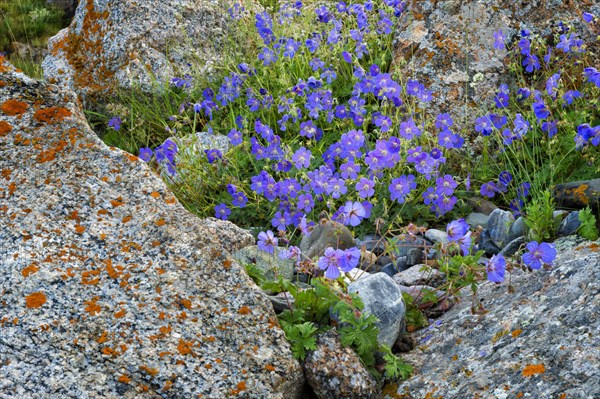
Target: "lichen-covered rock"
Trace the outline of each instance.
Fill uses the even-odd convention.
[[[470,287],[464,288],[463,299],[433,325],[414,334],[418,346],[412,353],[402,355],[404,359],[415,366],[415,374],[400,386],[391,398],[420,399],[429,397],[454,398],[515,398],[519,397],[542,398],[600,398],[600,348],[598,340],[600,325],[600,242],[588,242],[571,236],[555,242],[558,254],[551,271],[539,270],[532,273],[514,272],[511,280],[516,292],[508,294],[506,283],[500,285],[485,283],[478,288],[478,295],[487,311],[482,314],[471,314]]]
[[[407,12],[403,13],[397,29],[395,59],[403,75],[417,78],[435,92],[433,101],[427,105],[426,111],[434,113],[442,111],[453,113],[455,125],[461,125],[463,121],[472,122],[484,103],[491,101],[500,83],[509,83],[507,74],[506,51],[495,50],[493,33],[501,29],[509,40],[514,37],[517,41],[520,29],[527,29],[548,38],[557,32],[559,20],[571,25],[594,47],[597,62],[600,58],[594,28],[589,28],[581,18],[582,12],[590,12],[600,16],[600,5],[596,2],[587,0],[567,1],[558,0],[538,1],[490,0],[423,0],[408,2]]]
[[[406,309],[401,291],[398,286],[391,277],[384,273],[376,273],[374,274],[369,274],[349,284],[348,291],[356,293],[360,297],[364,304],[364,312],[375,315],[379,320],[376,325],[379,329],[378,339],[380,343],[386,344],[391,347],[399,335],[404,333],[406,324],[404,319]]]
[[[156,83],[161,85],[176,76],[181,77],[192,71],[192,64],[197,72],[208,74],[218,64],[231,19],[226,11],[234,2],[227,0],[170,0],[166,1],[146,0],[135,1],[123,0],[80,0],[71,26],[62,30],[49,41],[50,55],[43,61],[44,76],[52,83],[56,83],[74,90],[83,98],[110,93],[117,87],[126,88],[138,85],[147,91]],[[251,2],[243,2],[246,8],[254,8]]]
[[[342,347],[337,333],[332,330],[318,336],[317,349],[308,353],[304,363],[305,374],[309,385],[319,399],[360,399],[375,398],[377,393],[377,382],[365,368],[357,354],[350,348]]]
[[[321,256],[329,246],[335,249],[347,249],[355,246],[355,242],[351,232],[347,227],[340,223],[324,219],[314,227],[309,235],[304,235],[301,241],[300,248],[304,256],[311,259]]]
[[[188,213],[146,164],[133,155],[105,146],[88,126],[74,94],[28,78],[0,60],[0,398],[145,398],[236,397],[295,398],[303,380],[301,367],[294,359],[269,302],[228,253],[253,242],[252,236],[230,223],[211,219],[201,220]]]
[[[600,209],[600,178],[591,180],[571,182],[556,185],[553,192],[554,200],[557,206],[574,209],[581,209],[589,207],[596,211]]]
[[[411,267],[394,275],[393,279],[395,283],[403,286],[424,285],[429,285],[435,287],[437,287],[444,283],[447,275],[439,270],[423,264],[419,264]]]

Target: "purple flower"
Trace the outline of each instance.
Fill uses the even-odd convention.
[[[587,23],[592,23],[594,19],[594,15],[588,12],[584,12],[582,15],[583,20]]]
[[[305,194],[300,194],[298,198],[298,204],[297,206],[298,210],[303,211],[306,213],[308,213],[313,209],[314,205],[314,201],[312,196],[309,192]]]
[[[347,257],[344,251],[339,249],[333,249],[332,247],[328,247],[325,251],[323,256],[320,257],[318,261],[318,266],[321,270],[325,270],[325,277],[329,279],[337,279],[340,275],[340,269],[345,272],[352,269],[348,269],[347,261]]]
[[[567,105],[571,105],[574,100],[575,99],[581,97],[581,93],[577,90],[570,90],[566,92],[565,92],[562,97],[565,102],[565,104],[563,104],[563,107],[566,107]]]
[[[504,35],[501,29],[493,34],[495,40],[494,43],[494,48],[498,50],[504,50],[506,49],[505,44],[506,37]]]
[[[258,55],[258,58],[263,61],[263,66],[267,66],[276,62],[277,60],[277,56],[275,52],[271,49],[267,47],[264,47]]]
[[[556,73],[546,80],[546,90],[548,94],[552,99],[556,99],[557,93],[558,84],[560,79],[560,73]]]
[[[303,145],[293,154],[292,159],[297,169],[308,168],[310,165],[311,151],[306,149]]]
[[[544,101],[540,98],[540,99],[532,104],[532,108],[537,119],[540,121],[546,118],[550,115],[550,111],[546,108]]]
[[[520,113],[518,113],[515,117],[514,123],[514,127],[513,131],[517,138],[521,138],[526,135],[530,127],[530,122],[524,119]]]
[[[475,120],[475,130],[485,136],[489,136],[492,132],[493,127],[493,123],[490,115],[487,115],[480,117]]]
[[[392,201],[396,200],[400,203],[405,203],[405,197],[413,190],[417,187],[415,180],[415,176],[411,174],[409,175],[404,175],[398,178],[394,178],[389,186],[390,198]]]
[[[245,207],[248,201],[248,199],[244,193],[239,191],[235,191],[235,192],[231,194],[233,198],[232,203],[232,205],[237,206],[241,208]]]
[[[490,181],[481,185],[480,192],[481,195],[489,198],[493,198],[498,190],[495,184],[495,183]]]
[[[227,219],[231,212],[227,206],[222,203],[216,206],[215,207],[215,216],[220,219],[223,220],[227,220]]]
[[[210,164],[214,163],[216,160],[220,160],[224,157],[223,156],[220,150],[216,149],[210,149],[204,151]]]
[[[453,120],[449,114],[447,113],[437,114],[435,125],[438,129],[443,130],[449,129],[453,124]]]
[[[114,129],[115,131],[119,131],[122,123],[120,117],[116,116],[112,118],[111,118],[108,123],[108,127],[110,127]]]
[[[504,171],[499,174],[498,180],[502,185],[507,186],[509,185],[513,178],[509,171]]]
[[[274,235],[274,234],[270,229],[266,232],[260,232],[258,235],[258,240],[257,244],[260,249],[268,253],[273,254],[274,250],[278,243],[278,239]]]
[[[145,162],[149,162],[153,155],[153,151],[149,148],[145,147],[141,147],[139,151],[139,158],[143,160]]]
[[[341,174],[341,177],[345,179],[356,179],[358,176],[359,171],[360,173],[360,165],[358,165],[351,161],[350,161],[341,165],[339,169]]]
[[[367,198],[371,197],[374,193],[375,182],[369,179],[362,177],[359,182],[357,182],[355,187],[358,192],[359,196],[362,198]]]
[[[495,101],[497,108],[503,108],[508,107],[510,98],[509,95],[509,89],[507,84],[502,84],[499,89],[498,93],[496,94]]]
[[[344,220],[344,224],[352,226],[357,226],[360,224],[362,219],[366,217],[366,212],[362,204],[357,201],[353,202],[351,201],[347,201],[344,206],[343,209]]]
[[[278,212],[280,211],[276,212],[272,220],[271,221],[272,226],[276,228],[280,231],[285,231],[287,226],[291,223],[290,216],[288,212]]]
[[[229,133],[228,132],[228,137],[232,145],[235,146],[242,144],[242,133],[239,131],[235,129],[231,129]]]
[[[439,176],[436,180],[436,191],[438,195],[444,195],[449,196],[453,195],[455,189],[459,184],[454,180],[453,176],[446,174],[443,178]]]
[[[352,57],[347,51],[343,51],[342,54],[343,59],[348,63],[352,63]]]
[[[506,261],[503,255],[495,255],[487,261],[486,267],[487,277],[489,281],[496,283],[501,283],[504,279],[505,272],[506,266]]]
[[[416,125],[412,117],[410,117],[405,121],[400,123],[399,133],[401,137],[407,140],[411,140],[415,137],[420,137],[421,133],[420,129]]]
[[[525,58],[522,63],[522,65],[526,67],[526,71],[530,73],[531,73],[535,70],[541,69],[540,68],[539,59],[534,55],[530,54],[525,57]]]
[[[547,243],[543,242],[538,244],[539,243],[535,241],[527,243],[526,247],[529,252],[527,252],[522,255],[522,259],[523,263],[532,269],[540,269],[543,263],[551,265],[555,259],[557,253],[554,245]]]
[[[301,259],[301,249],[296,246],[291,246],[288,248],[280,250],[278,256],[282,259],[286,259],[295,260],[295,262],[299,262]]]
[[[462,218],[451,222],[447,225],[446,232],[447,232],[449,241],[455,242],[466,235],[469,230],[469,226],[466,222],[464,218]]]

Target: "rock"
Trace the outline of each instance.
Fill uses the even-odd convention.
[[[380,266],[384,266],[388,264],[393,262],[393,260],[391,257],[384,255],[380,255],[382,256],[378,256],[377,259],[376,263]]]
[[[475,211],[473,212],[480,213],[486,215],[490,215],[494,210],[499,208],[495,204],[488,200],[483,198],[478,197],[466,198],[467,204]]]
[[[494,243],[491,237],[488,229],[484,229],[479,238],[478,246],[478,250],[482,250],[486,252],[484,253],[489,256],[495,255],[499,253],[501,249]]]
[[[407,235],[403,234],[403,235],[398,236],[391,239],[389,251],[390,251],[392,255],[396,257],[408,256],[410,251],[416,248],[422,251],[426,248],[431,247],[431,242],[426,239],[422,237],[411,235]]]
[[[416,351],[403,355],[403,359],[415,367],[416,372],[387,397],[406,395],[415,398],[425,398],[430,392],[435,392],[435,397],[450,398],[471,398],[475,397],[514,398],[525,392],[530,398],[600,398],[600,350],[597,333],[600,329],[600,318],[596,316],[600,310],[600,242],[588,242],[572,236],[555,241],[558,254],[551,271],[539,270],[530,273],[517,270],[512,273],[511,282],[515,292],[507,293],[507,282],[498,285],[485,283],[479,286],[478,295],[485,308],[485,313],[471,314],[470,287],[464,287],[463,300],[438,319],[439,326],[418,331],[412,336],[418,344]]]
[[[397,258],[394,264],[395,265],[395,269],[399,272],[405,270],[410,267],[412,266],[408,264],[408,259],[406,256],[402,256]]]
[[[294,260],[280,258],[278,255],[284,248],[277,247],[273,255],[259,249],[257,245],[252,245],[240,249],[234,252],[232,256],[243,265],[248,264],[252,264],[262,271],[264,273],[267,280],[272,281],[276,280],[280,276],[292,281],[294,272]]]
[[[384,238],[377,236],[369,236],[371,235],[356,240],[356,245],[359,249],[363,247],[367,250],[372,252],[379,256],[384,253],[386,240]]]
[[[360,269],[368,271],[371,273],[375,273],[380,271],[380,267],[377,263],[377,256],[373,253],[369,251],[365,250],[366,251],[361,251],[361,255],[359,267]]]
[[[377,382],[365,368],[357,354],[350,348],[341,346],[338,334],[335,330],[331,330],[318,336],[317,341],[317,350],[309,351],[304,362],[304,370],[307,381],[318,399],[349,399],[376,398],[378,393]]]
[[[418,248],[410,248],[407,255],[406,256],[407,262],[407,266],[411,266],[422,263],[424,258],[424,253],[422,249]]]
[[[569,215],[565,218],[563,220],[559,225],[557,235],[560,237],[571,235],[576,233],[582,223],[579,220],[579,211],[574,211],[569,213]]]
[[[399,272],[394,264],[395,263],[388,263],[388,264],[381,268],[381,272],[386,274],[391,277],[392,277]]]
[[[446,297],[446,292],[427,285],[419,285],[409,286],[399,285],[399,287],[403,293],[407,293],[412,297],[414,301],[413,303],[421,309],[427,318],[436,318],[450,309],[456,303],[455,299]],[[436,297],[437,302],[425,301],[425,294],[429,292],[434,292]]]
[[[507,239],[509,243],[517,238],[525,236],[526,227],[524,218],[520,215],[511,226],[509,232]]]
[[[501,248],[508,243],[508,238],[511,227],[515,220],[514,215],[510,212],[499,209],[495,209],[491,214],[488,223],[488,229],[491,238],[494,243],[500,248]]]
[[[517,253],[521,247],[522,245],[524,249],[524,244],[527,242],[525,236],[521,236],[516,238],[507,244],[499,253],[505,257],[510,257]]]
[[[0,218],[0,375],[1,397],[80,398],[228,397],[233,391],[263,398],[296,398],[303,383],[302,369],[292,356],[289,344],[278,324],[270,302],[228,252],[253,243],[252,236],[235,225],[212,218],[202,220],[187,212],[147,164],[131,154],[105,146],[88,126],[76,96],[54,85],[33,81],[0,60]]]
[[[556,185],[553,192],[554,201],[558,207],[572,209],[582,209],[588,207],[588,206],[597,212],[600,207],[600,178],[591,180],[571,182]]]
[[[486,228],[488,223],[489,217],[489,216],[483,213],[476,212],[469,214],[466,218],[467,225],[468,223],[471,228],[476,228],[479,226]]]
[[[295,302],[295,298],[291,296],[289,292],[283,292],[276,295],[268,295],[268,299],[270,300],[274,310],[278,314],[291,308]]]
[[[437,243],[446,244],[449,242],[448,238],[448,234],[444,231],[436,229],[428,229],[425,233],[425,238],[434,243]]]
[[[374,315],[380,320],[377,324],[380,331],[378,337],[379,342],[392,346],[400,333],[404,333],[405,327],[405,306],[400,289],[388,275],[384,273],[377,273],[368,275],[348,285],[348,292],[356,292],[363,302],[365,306],[363,311]]]
[[[413,266],[406,270],[400,272],[393,276],[393,279],[396,284],[405,286],[426,285],[437,287],[444,283],[446,278],[445,273],[426,265],[421,264]]]
[[[400,335],[394,344],[393,348],[392,348],[394,353],[404,353],[409,352],[415,348],[416,344],[414,340],[408,335]]]
[[[540,2],[519,2],[504,0],[463,0],[424,0],[408,3],[407,10],[400,16],[396,30],[394,59],[397,70],[404,76],[417,79],[434,92],[433,100],[426,104],[424,111],[433,116],[441,112],[450,112],[454,119],[454,128],[458,131],[466,127],[472,128],[474,120],[479,115],[482,104],[493,104],[493,98],[500,84],[507,83],[517,89],[518,84],[509,73],[508,64],[505,60],[508,51],[494,49],[494,33],[501,29],[507,38],[507,44],[514,43],[520,39],[520,29],[527,29],[536,34],[552,40],[557,32],[557,21],[561,21],[570,26],[592,47],[589,51],[596,55],[591,64],[600,64],[596,29],[588,28],[581,17],[582,12],[590,12],[596,16],[600,15],[599,3],[585,0],[566,2],[555,0]]]
[[[324,252],[326,248],[331,247],[335,249],[347,249],[355,246],[354,239],[349,229],[345,226],[337,222],[324,219],[314,227],[308,236],[304,235],[301,241],[300,248],[303,255],[311,259],[320,257]]]
[[[344,281],[348,284],[352,283],[352,282],[366,277],[370,275],[370,273],[366,271],[362,270],[358,268],[354,268],[349,271],[349,272],[345,273],[343,277]]]
[[[226,9],[233,5],[233,1],[220,2],[183,0],[169,2],[116,0],[80,0],[71,25],[49,40],[49,54],[43,63],[44,77],[49,81],[74,90],[83,99],[89,97],[98,98],[114,92],[116,88],[127,89],[137,86],[148,92],[173,78],[195,73],[209,75],[220,62],[223,45],[227,37],[236,38],[236,32],[230,28],[232,20]],[[252,1],[243,4],[248,10],[257,7]],[[241,39],[238,45],[245,46],[245,42]]]

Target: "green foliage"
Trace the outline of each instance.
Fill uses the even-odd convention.
[[[40,47],[44,47],[48,38],[53,35],[65,25],[64,14],[59,8],[47,4],[45,0],[18,0],[14,1],[0,2],[0,51],[5,51],[10,50],[10,44],[14,41]]]
[[[596,223],[597,221],[595,216],[590,208],[586,206],[586,208],[580,211],[579,212],[578,218],[581,224],[577,231],[579,235],[589,240],[597,240],[599,237],[599,232]]]
[[[246,271],[249,276],[259,287],[264,285],[267,281],[265,277],[263,270],[253,264],[249,263],[244,265]]]
[[[281,325],[286,335],[286,337],[291,344],[293,356],[298,359],[304,359],[306,355],[307,350],[316,350],[316,337],[315,335],[319,329],[311,322],[296,323],[294,324],[281,320]]]
[[[554,238],[556,231],[556,222],[553,216],[554,208],[554,203],[552,195],[549,191],[544,191],[540,196],[536,198],[526,207],[525,214],[525,223],[529,230],[528,235],[529,239],[539,242],[546,241]]]
[[[399,357],[395,355],[391,352],[390,348],[386,346],[382,346],[384,350],[385,372],[386,377],[390,379],[407,379],[411,375],[413,371],[413,367],[405,362]]]
[[[407,331],[414,331],[422,328],[428,326],[428,321],[422,311],[418,308],[414,302],[414,298],[407,293],[403,292],[403,297],[406,307],[405,319],[407,327]]]

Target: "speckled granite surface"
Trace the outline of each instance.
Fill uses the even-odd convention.
[[[201,220],[186,212],[159,178],[137,157],[104,145],[88,127],[73,94],[27,78],[0,59],[0,398],[223,398],[228,397],[295,398],[303,380],[302,369],[294,359],[269,303],[228,253],[253,242],[251,235],[229,223],[213,219]]]
[[[421,399],[490,398],[600,399],[600,242],[586,242],[571,236],[556,242],[559,253],[552,271],[540,270],[530,273],[516,272],[512,280],[515,290],[513,294],[507,293],[507,284],[497,285],[486,283],[481,286],[479,296],[488,313],[474,316],[470,311],[471,299],[466,293],[464,299],[429,328],[413,335],[419,347],[402,357],[415,366],[415,375],[395,390],[385,389],[389,398]]]

